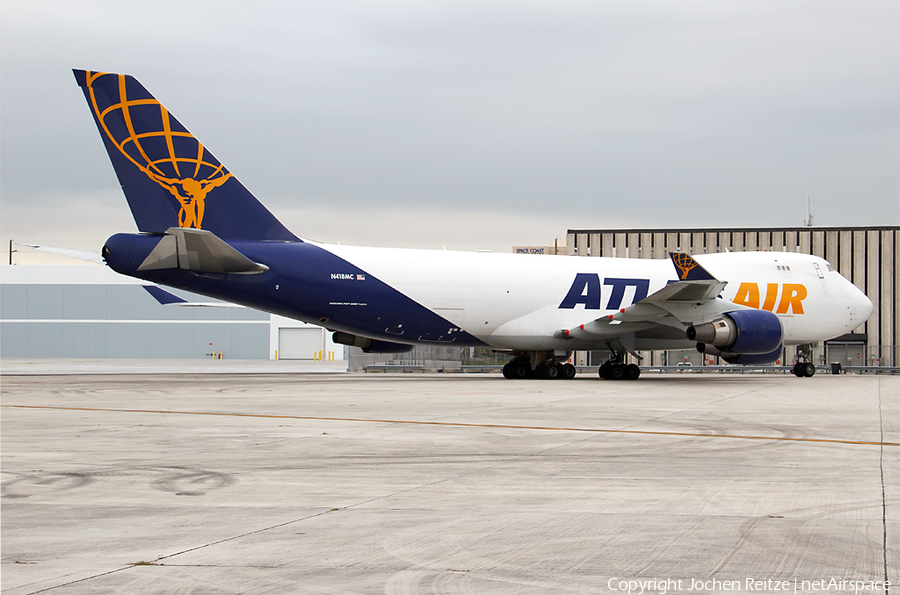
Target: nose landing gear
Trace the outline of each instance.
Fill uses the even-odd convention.
[[[816,370],[815,364],[812,361],[812,345],[806,344],[798,345],[797,350],[798,361],[794,365],[792,371],[793,374],[798,377],[811,377],[815,374]]]

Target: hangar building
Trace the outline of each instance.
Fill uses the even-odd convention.
[[[329,333],[320,327],[241,307],[210,307],[162,305],[143,288],[141,280],[119,275],[104,265],[3,265],[0,269],[0,358],[114,358],[169,359],[223,358],[232,359],[345,359],[344,346],[333,344]],[[192,303],[217,303],[209,298],[177,290],[167,290]]]
[[[870,227],[713,228],[627,229],[571,229],[567,231],[566,253],[570,255],[604,257],[665,258],[671,252],[685,252],[693,255],[719,252],[760,250],[796,252],[815,255],[825,259],[867,295],[874,305],[874,312],[868,321],[852,333],[821,346],[814,352],[817,364],[835,361],[848,365],[899,366],[900,362],[897,339],[900,334],[900,319],[898,309],[898,278],[900,274],[900,226]],[[579,353],[576,358],[579,364],[597,364],[591,360],[608,356],[603,352],[594,354]],[[675,363],[664,359],[660,353],[652,353],[650,364]],[[684,353],[679,358],[702,359],[701,355]]]

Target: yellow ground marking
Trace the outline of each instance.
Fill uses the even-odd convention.
[[[815,438],[714,434],[662,431],[592,428],[540,426],[430,421],[309,416],[190,411],[137,409],[120,409],[26,405],[0,405],[5,408],[36,409],[99,412],[135,413],[190,415],[299,420],[356,422],[361,423],[379,423],[457,427],[514,429],[527,430],[558,431],[649,435],[757,440],[766,440],[796,442],[831,443],[857,445],[900,446],[900,443]]]

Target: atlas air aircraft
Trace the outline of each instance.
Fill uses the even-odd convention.
[[[694,348],[736,364],[763,364],[779,360],[786,345],[801,345],[795,375],[811,376],[816,369],[808,357],[809,345],[852,331],[868,318],[873,308],[867,297],[819,257],[783,252],[744,252],[691,256],[677,252],[665,260],[529,255],[359,247],[323,244],[292,234],[169,111],[132,76],[77,70],[76,75],[140,232],[112,235],[101,251],[106,264],[118,273],[322,326],[333,332],[334,342],[360,347],[364,352],[403,353],[418,345],[483,346],[515,356],[502,370],[507,378],[574,378],[576,368],[567,362],[574,350],[608,350],[611,359],[599,369],[602,379],[638,378],[640,367],[625,363],[629,352],[639,360],[638,351]]]

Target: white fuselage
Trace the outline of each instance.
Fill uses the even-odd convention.
[[[592,349],[602,345],[603,336],[577,340],[557,338],[558,332],[608,316],[676,280],[676,272],[670,260],[526,255],[319,245],[326,250],[362,268],[495,349],[549,350],[556,349]],[[719,296],[739,308],[756,308],[774,311],[783,325],[785,345],[818,342],[852,331],[866,320],[873,308],[866,296],[819,257],[785,252],[745,252],[699,255],[694,258],[717,279],[728,283]],[[660,349],[692,345],[679,329],[661,328],[658,324],[625,322],[609,326],[609,337],[635,333],[638,349]],[[573,288],[577,279],[594,279],[592,286]],[[693,323],[707,322],[711,315],[701,314]],[[562,303],[570,295],[577,295],[575,305]]]

